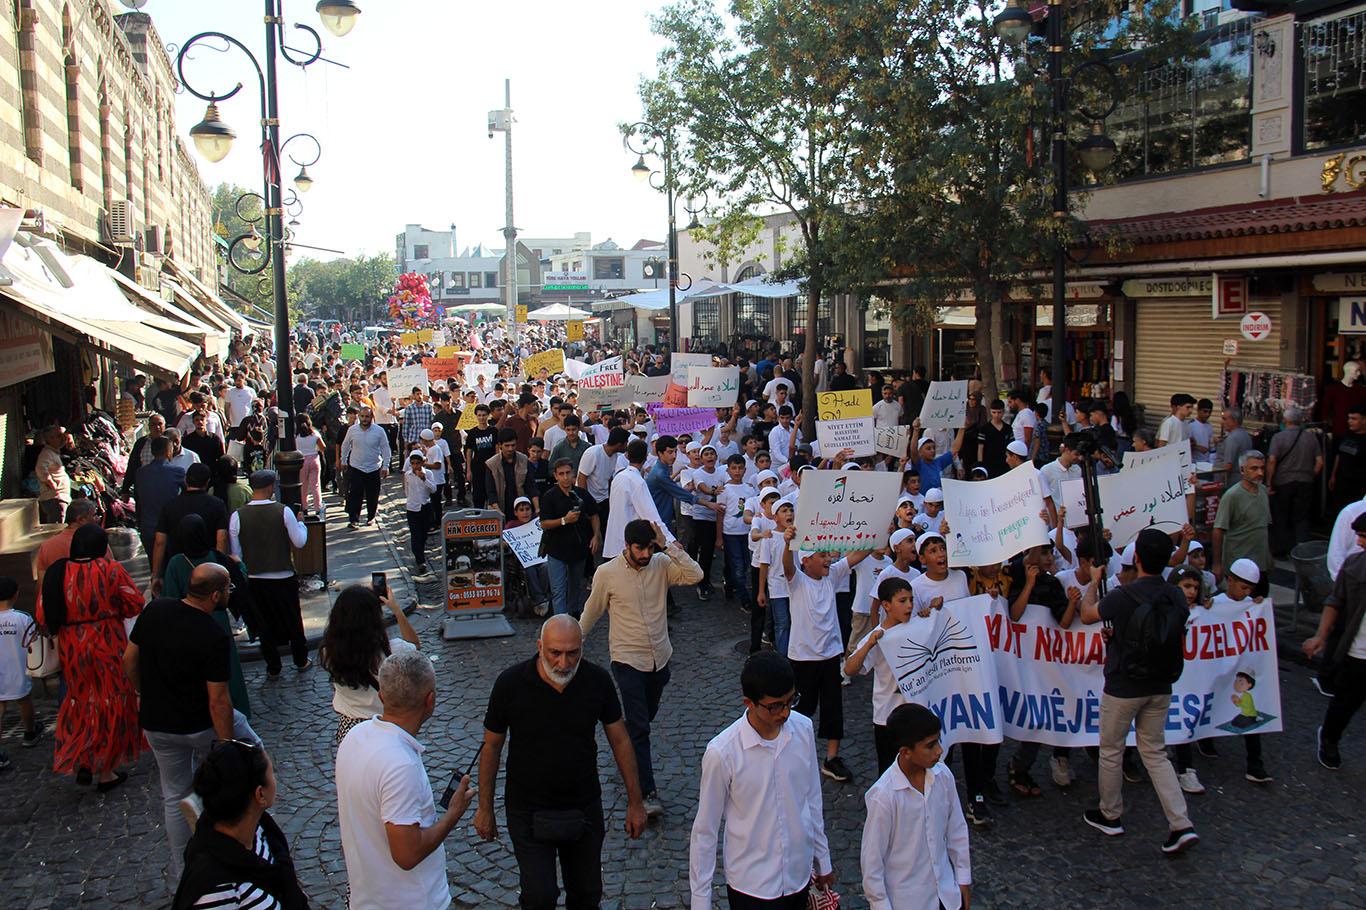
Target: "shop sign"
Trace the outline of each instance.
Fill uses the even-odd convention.
[[[1366,297],[1344,297],[1339,299],[1339,332],[1343,334],[1361,334],[1366,333]]]
[[[1312,282],[1315,290],[1326,292],[1366,292],[1366,271],[1342,273],[1325,273],[1313,275]]]
[[[1240,327],[1242,335],[1249,340],[1256,341],[1264,339],[1271,333],[1272,327],[1271,319],[1266,314],[1259,312],[1254,312],[1246,315],[1241,319]]]
[[[547,273],[542,276],[542,291],[557,291],[590,290],[590,285],[587,273],[573,272],[561,272],[557,273]]]
[[[1216,319],[1228,316],[1241,316],[1247,313],[1248,303],[1248,277],[1222,276],[1215,275],[1214,292],[1212,297],[1213,309],[1212,317]]]
[[[53,346],[50,334],[7,310],[0,310],[0,387],[18,384],[54,371]]]
[[[1122,285],[1122,293],[1129,298],[1206,298],[1213,294],[1215,283],[1214,276],[1187,276],[1163,278],[1126,280]]]
[[[1239,348],[1239,343],[1238,339],[1224,339],[1222,346],[1222,352],[1224,356],[1229,357],[1237,356]]]

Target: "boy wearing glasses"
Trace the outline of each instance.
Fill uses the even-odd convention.
[[[740,676],[746,713],[710,741],[703,756],[699,803],[691,835],[690,860],[691,909],[711,909],[717,844],[721,823],[725,821],[724,865],[728,905],[733,910],[762,907],[801,910],[807,907],[807,893],[814,870],[817,882],[828,887],[834,878],[823,822],[820,776],[815,758],[814,731],[809,717],[791,710],[800,702],[791,663],[776,652],[764,651],[749,657]]]

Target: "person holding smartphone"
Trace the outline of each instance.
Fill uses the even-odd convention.
[[[553,462],[552,469],[555,485],[547,489],[541,500],[542,541],[550,583],[552,613],[557,614],[569,613],[576,617],[581,614],[585,598],[584,587],[584,564],[598,551],[600,539],[598,505],[586,489],[574,486],[575,468],[570,458],[562,457]]]
[[[377,674],[382,661],[392,653],[420,648],[418,636],[402,609],[395,605],[385,583],[367,588],[360,585],[349,586],[338,594],[325,627],[320,653],[320,663],[334,685],[333,707],[339,716],[333,747],[338,749],[347,733],[362,722],[383,713]],[[385,627],[384,612],[385,608],[395,616],[401,637],[389,638]],[[383,573],[376,573],[376,582],[385,582]]]

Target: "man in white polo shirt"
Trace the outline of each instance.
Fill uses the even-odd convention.
[[[451,903],[443,843],[473,799],[475,792],[468,776],[463,777],[446,810],[439,816],[422,756],[425,747],[415,738],[423,724],[433,716],[436,698],[434,673],[429,657],[418,651],[405,650],[389,655],[378,670],[379,694],[385,713],[354,727],[343,740],[335,761],[339,824],[350,892],[349,910],[381,910],[398,906],[415,910],[445,910]]]

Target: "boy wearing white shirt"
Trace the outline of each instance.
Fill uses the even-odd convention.
[[[805,910],[813,871],[819,884],[829,888],[834,878],[824,829],[820,776],[816,766],[814,737],[810,718],[790,710],[799,703],[794,670],[783,656],[765,651],[750,657],[740,675],[746,713],[710,741],[703,756],[699,800],[690,840],[690,910],[711,910],[717,839],[723,820],[726,828],[723,856],[728,903],[732,910],[756,907]]]
[[[887,725],[898,750],[896,761],[865,794],[866,817],[861,846],[861,864],[864,894],[872,910],[958,910],[969,906],[971,875],[968,832],[951,771],[939,761],[943,751],[940,741],[941,722],[928,708],[908,703],[893,710]]]
[[[879,583],[873,595],[879,602],[880,622],[856,642],[844,665],[844,671],[849,677],[870,673],[874,676],[872,698],[874,739],[879,775],[895,761],[897,750],[888,733],[887,722],[892,710],[905,702],[896,677],[877,644],[886,631],[909,620],[913,609],[913,601],[910,583],[902,578],[886,578]]]
[[[766,608],[772,617],[772,640],[779,654],[786,656],[790,639],[790,609],[788,585],[782,567],[782,554],[786,547],[784,533],[792,524],[795,508],[793,501],[783,497],[772,506],[775,525],[772,535],[762,540],[758,556],[759,572],[756,600],[760,606]]]
[[[739,602],[743,610],[752,614],[748,574],[748,538],[750,523],[746,516],[746,502],[756,494],[754,488],[743,480],[745,465],[743,456],[736,454],[730,456],[727,462],[728,479],[717,493],[717,502],[725,508],[717,525],[716,546],[723,551],[726,586]]]
[[[751,618],[751,634],[750,655],[761,649],[766,622],[764,604],[760,603],[761,588],[759,583],[760,567],[759,560],[763,544],[772,537],[776,522],[773,516],[773,508],[779,497],[775,479],[765,479],[765,485],[759,492],[759,496],[751,497],[745,504],[745,515],[751,519],[747,536],[749,552],[749,589],[753,596],[754,609]]]
[[[784,532],[783,571],[788,583],[792,624],[788,652],[803,698],[798,710],[811,718],[819,707],[822,714],[818,734],[827,740],[827,756],[821,767],[821,773],[839,782],[850,781],[852,774],[838,752],[843,733],[841,677],[841,658],[844,650],[835,598],[835,585],[849,575],[853,567],[870,554],[871,550],[853,551],[832,564],[829,552],[801,552],[799,569],[791,544],[796,529],[788,527]]]

